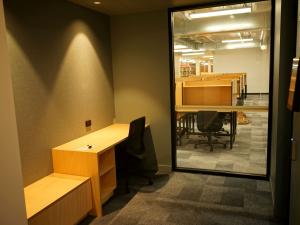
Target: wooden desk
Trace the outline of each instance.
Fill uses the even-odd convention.
[[[186,134],[195,134],[194,125],[195,121],[194,120],[194,115],[199,111],[217,111],[221,113],[230,113],[230,147],[231,149],[235,140],[235,139],[237,123],[236,115],[238,111],[249,112],[268,112],[268,106],[212,106],[192,105],[187,105],[183,106],[176,106],[175,109],[176,115],[180,115],[182,116],[177,118],[177,124],[179,128],[179,130],[183,130]],[[181,144],[180,139],[183,134],[181,133],[182,134],[178,135],[177,142]]]
[[[234,111],[253,112],[268,112],[268,106],[217,106],[199,105],[186,105],[182,106],[176,106],[175,109],[176,112],[182,112],[180,113],[189,112],[208,111],[212,111],[229,112]]]
[[[184,134],[188,135],[192,134],[194,135],[198,135],[202,133],[195,130],[195,129],[197,122],[197,113],[199,110],[197,111],[193,111],[185,112],[183,115],[182,112],[176,112],[176,115],[181,114],[181,116],[177,118],[177,126],[176,130],[177,134],[177,142],[180,146],[181,144],[181,138]],[[217,112],[223,116],[226,121],[230,123],[230,130],[228,134],[224,133],[225,134],[218,134],[218,136],[229,136],[230,149],[232,149],[233,145],[235,141],[237,122],[237,112],[235,111],[226,111],[224,112],[220,110]],[[182,131],[182,133],[178,133],[178,131]]]
[[[41,179],[34,183],[24,188],[25,201],[26,205],[27,218],[30,225],[36,225],[40,224],[47,225],[72,225],[78,223],[92,208],[91,190],[90,177],[81,177],[62,174],[55,174],[55,173]]]
[[[116,145],[124,140],[128,137],[129,129],[129,124],[114,124],[107,127],[84,136],[52,149],[53,165],[55,172],[60,173],[91,177],[93,202],[93,209],[92,213],[97,216],[102,216],[102,204],[106,201],[113,195],[113,191],[116,187],[116,177],[115,154],[114,150]],[[86,148],[87,145],[92,145],[91,149]]]

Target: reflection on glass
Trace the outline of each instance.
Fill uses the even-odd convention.
[[[287,102],[288,109],[292,111],[294,107],[294,101],[296,85],[297,78],[298,72],[299,59],[298,58],[294,58],[296,59],[293,59],[292,71],[291,75],[289,91],[288,100],[288,104]]]
[[[173,22],[175,94],[175,109],[177,121],[176,127],[177,147],[177,167],[227,171],[241,173],[266,175],[269,89],[269,76],[271,32],[271,1],[261,1],[252,3],[238,4],[173,12]],[[214,115],[211,119],[207,119],[209,115]]]

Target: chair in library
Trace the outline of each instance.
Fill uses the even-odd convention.
[[[222,145],[225,149],[227,145],[226,142],[220,142],[217,138],[226,131],[223,128],[223,123],[217,111],[199,111],[197,114],[197,127],[200,132],[199,136],[203,136],[207,138],[207,140],[198,140],[196,144],[195,143],[195,147],[196,149],[198,145],[203,144],[207,144],[210,148],[211,153],[213,150],[213,145]]]
[[[117,170],[118,188],[125,188],[125,192],[129,193],[128,183],[128,179],[130,175],[138,175],[147,178],[148,184],[153,185],[152,177],[146,173],[140,166],[146,158],[146,151],[144,143],[145,121],[145,116],[134,120],[130,123],[129,134],[127,140],[118,145],[116,149],[116,162]]]

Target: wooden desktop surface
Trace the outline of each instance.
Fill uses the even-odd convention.
[[[129,129],[129,124],[114,124],[109,126],[81,137],[59,146],[52,149],[55,150],[74,151],[92,153],[100,153],[112,147],[126,139],[128,137]],[[83,148],[88,145],[90,145],[93,147],[90,149],[84,150]]]
[[[90,179],[87,177],[82,177],[55,173],[43,178],[32,184],[24,188],[25,200],[26,205],[27,219],[29,219],[41,211],[61,198],[85,182],[86,182]]]

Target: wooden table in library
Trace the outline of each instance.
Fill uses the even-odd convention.
[[[178,130],[183,133],[185,133],[196,134],[194,130],[194,125],[191,125],[190,123],[194,124],[195,121],[190,121],[184,118],[188,115],[192,115],[198,112],[199,111],[217,111],[221,113],[230,113],[230,130],[229,134],[230,138],[230,148],[232,148],[235,140],[236,130],[237,124],[237,120],[236,116],[238,111],[249,112],[267,112],[268,110],[268,106],[212,106],[190,105],[183,105],[181,106],[177,106],[175,107],[175,111],[177,115],[178,127],[179,125]],[[176,138],[180,145],[180,142],[181,134]],[[224,136],[229,136],[225,134]]]
[[[116,177],[115,152],[115,146],[119,143],[123,141],[128,137],[129,129],[129,124],[114,124],[84,136],[52,149],[53,165],[55,173],[60,173],[81,176],[91,177],[92,191],[93,207],[92,214],[98,216],[102,216],[102,204],[108,200],[113,195],[113,191],[116,187]]]

